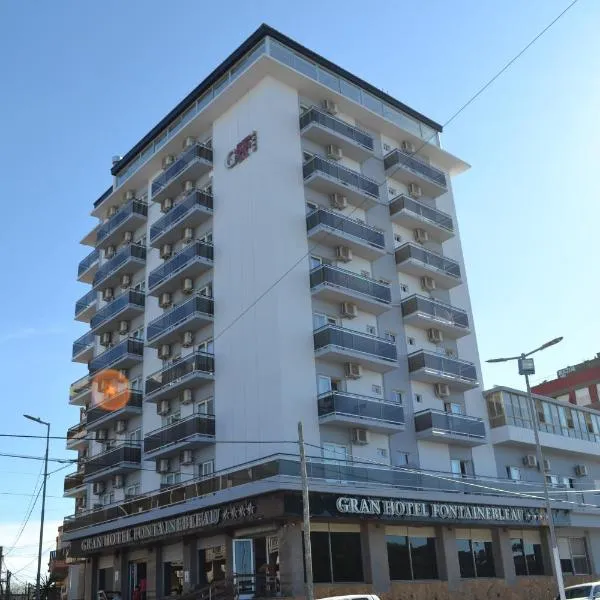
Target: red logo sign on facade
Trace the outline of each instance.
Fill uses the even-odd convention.
[[[254,131],[237,144],[236,147],[227,154],[226,165],[228,168],[232,168],[246,159],[249,155],[257,150],[257,133]]]

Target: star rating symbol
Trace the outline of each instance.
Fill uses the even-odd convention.
[[[248,502],[245,507],[245,512],[247,516],[251,516],[255,514],[256,509],[255,505],[251,502]]]
[[[231,517],[231,512],[229,508],[225,508],[224,510],[223,508],[222,519],[224,521],[229,520]]]

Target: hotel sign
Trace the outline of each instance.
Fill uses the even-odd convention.
[[[228,153],[225,161],[227,168],[232,168],[245,160],[249,155],[257,150],[257,132],[255,130],[247,136],[235,146],[235,148]]]

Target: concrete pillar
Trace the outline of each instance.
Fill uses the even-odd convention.
[[[120,550],[115,556],[114,570],[115,578],[115,584],[114,589],[120,592],[122,600],[132,600],[129,596],[129,588],[128,557],[126,550]]]
[[[494,528],[492,531],[492,543],[494,563],[497,577],[503,577],[509,586],[516,584],[516,574],[510,538],[508,530],[504,528]]]
[[[436,529],[436,550],[439,574],[441,579],[447,580],[449,590],[457,590],[460,584],[460,569],[456,544],[456,537],[454,528],[446,526],[438,526]]]
[[[283,595],[288,596],[304,596],[304,560],[303,551],[302,528],[299,522],[293,523],[288,521],[279,531],[279,543],[280,577]]]
[[[375,594],[388,593],[391,589],[391,585],[387,555],[387,546],[385,536],[385,526],[377,523],[363,523],[361,526],[361,546],[363,558],[363,566],[365,581],[371,583]]]
[[[84,596],[85,600],[95,600],[97,596],[98,559],[98,555],[94,555],[86,560],[85,569],[84,592]]]
[[[164,596],[163,574],[162,553],[162,548],[159,544],[150,548],[149,550],[147,566],[147,596],[151,598],[153,597],[158,598]]]
[[[554,575],[551,540],[549,530],[547,527],[540,528],[541,546],[542,561],[544,573],[546,575]]]
[[[198,581],[198,557],[197,538],[187,538],[183,540],[183,559],[184,581],[183,589],[184,593],[193,590]],[[188,581],[186,583],[186,573]]]
[[[225,535],[225,546],[226,566],[225,570],[226,578],[230,580],[233,576],[234,568],[233,559],[234,561],[233,550],[233,539],[230,535]]]

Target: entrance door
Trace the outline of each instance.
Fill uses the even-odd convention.
[[[254,569],[254,562],[253,539],[235,539],[233,542],[233,567],[235,584],[238,589],[239,599],[252,598],[255,592]]]

